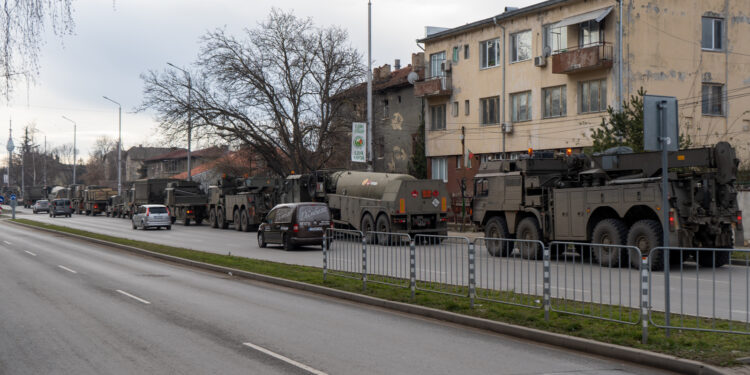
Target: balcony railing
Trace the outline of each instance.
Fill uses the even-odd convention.
[[[414,95],[417,97],[431,97],[450,96],[452,93],[451,77],[443,75],[439,76],[431,77],[415,82],[414,89]]]
[[[569,74],[600,69],[607,69],[612,67],[613,63],[613,49],[611,44],[607,43],[598,43],[596,44],[583,46],[579,47],[569,48],[552,56],[552,72],[556,74]]]

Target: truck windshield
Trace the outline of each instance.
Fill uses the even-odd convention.
[[[164,207],[151,207],[150,206],[149,211],[151,214],[166,214],[167,212],[166,208]]]
[[[298,210],[298,221],[325,221],[330,220],[329,211],[327,206],[301,206]]]

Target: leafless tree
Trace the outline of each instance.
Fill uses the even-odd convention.
[[[105,185],[111,182],[113,174],[111,169],[116,168],[116,156],[113,151],[117,149],[117,140],[111,138],[107,136],[101,136],[96,139],[93,149],[91,150],[89,159],[86,165],[86,173],[81,176],[86,185]]]
[[[310,19],[302,19],[274,8],[266,21],[247,31],[242,39],[229,35],[223,30],[210,31],[202,39],[201,53],[196,65],[198,72],[190,75],[191,99],[188,103],[188,78],[182,72],[168,71],[162,73],[151,71],[143,75],[145,99],[140,109],[150,108],[156,111],[162,132],[172,137],[183,136],[187,130],[188,114],[192,113],[194,135],[199,139],[217,137],[233,145],[246,147],[263,157],[268,168],[282,176],[292,171],[302,172],[321,168],[331,156],[336,146],[333,135],[341,131],[333,120],[340,109],[340,102],[329,100],[334,96],[346,90],[361,80],[364,74],[361,56],[357,50],[350,46],[347,32],[337,27],[316,27]]]
[[[2,36],[0,43],[0,65],[3,71],[0,73],[5,79],[2,95],[8,98],[12,92],[13,82],[21,78],[32,80],[38,73],[38,56],[43,40],[45,25],[49,24],[56,35],[61,37],[72,34],[74,29],[74,24],[72,16],[72,0],[2,0],[2,8],[0,12],[0,32]]]

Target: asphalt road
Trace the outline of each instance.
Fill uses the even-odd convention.
[[[223,275],[184,267],[61,236],[14,226],[0,221],[0,333],[0,374],[208,374],[298,374],[307,373],[324,374],[540,374],[563,373],[603,374],[658,374],[662,372],[481,331]]]

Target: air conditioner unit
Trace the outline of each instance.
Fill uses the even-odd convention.
[[[502,126],[502,131],[505,133],[512,133],[513,129],[513,127],[512,123],[503,123]]]
[[[546,66],[547,62],[546,57],[544,56],[538,56],[534,58],[534,65],[537,67],[542,67]]]
[[[451,70],[451,61],[447,60],[442,62],[441,67],[442,71],[446,72],[450,72]]]

